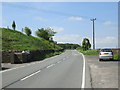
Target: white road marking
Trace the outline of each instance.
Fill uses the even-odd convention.
[[[9,71],[20,68],[24,67],[26,66],[19,66],[21,67],[12,68],[7,70],[1,71],[0,72],[1,73]]]
[[[52,59],[58,56],[60,56],[58,55],[51,57],[38,62],[34,62],[29,64],[23,65],[25,66],[20,66],[9,69],[2,71],[0,71],[0,73],[6,72],[9,71],[20,68],[25,67],[27,66],[36,64],[44,62],[50,60],[48,59]],[[65,53],[65,52],[63,53],[59,55],[66,54]]]
[[[56,62],[58,63],[62,62],[60,61]]]
[[[48,66],[45,68],[49,68],[55,65],[56,64],[52,64]]]
[[[0,71],[0,73],[1,73],[13,70],[20,68],[26,67],[27,66],[36,64],[44,62],[49,60],[49,59],[57,57],[58,56],[53,56],[55,57],[48,58],[38,62],[34,62],[29,64],[27,64],[23,66],[24,65],[16,67],[2,71]]]
[[[81,88],[85,88],[85,58],[83,54],[82,53],[83,59],[83,72],[82,79],[82,83]]]
[[[20,80],[22,81],[38,73],[42,71],[40,70],[30,75],[25,77],[22,79]]]
[[[83,58],[83,70],[82,79],[82,83],[81,88],[84,90],[85,86],[85,58],[83,54],[78,51],[82,56]]]
[[[67,59],[65,58],[61,59],[63,60]]]

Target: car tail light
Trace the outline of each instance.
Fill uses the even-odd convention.
[[[100,55],[102,55],[101,52]]]

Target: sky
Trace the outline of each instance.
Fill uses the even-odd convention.
[[[81,45],[83,38],[89,38],[92,45],[92,21],[89,19],[96,18],[95,23],[95,38],[96,48],[116,48],[118,45],[118,3],[116,2],[3,2],[2,5],[2,26],[0,27],[5,27],[9,26],[9,28],[12,28],[11,25],[14,19],[15,21],[17,26],[16,29],[21,32],[23,28],[27,26],[28,27],[32,30],[32,35],[35,36],[35,30],[36,32],[38,28],[47,28],[49,27],[54,28],[52,29],[58,33],[53,37],[54,39],[54,41],[56,41],[59,43],[72,43],[79,44]]]

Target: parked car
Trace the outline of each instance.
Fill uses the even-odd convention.
[[[113,60],[114,55],[113,54],[112,49],[101,49],[99,55],[99,61],[106,60]]]

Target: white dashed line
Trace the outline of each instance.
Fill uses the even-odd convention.
[[[49,68],[55,65],[56,64],[52,64],[48,66],[45,68]]]
[[[61,59],[63,60],[67,59],[65,58]]]
[[[62,62],[60,61],[56,62],[58,63]]]
[[[21,79],[21,81],[22,81],[38,73],[42,71],[40,70],[30,75],[25,77],[26,78]]]

